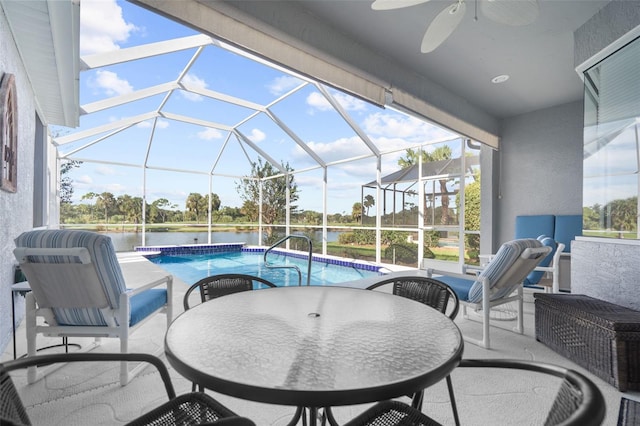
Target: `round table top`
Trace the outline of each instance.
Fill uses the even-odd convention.
[[[170,364],[183,376],[211,390],[244,399],[268,403],[313,407],[348,405],[389,399],[418,391],[446,377],[461,359],[463,350],[462,336],[457,326],[445,315],[421,303],[384,292],[340,287],[305,286],[277,288],[242,292],[214,299],[187,310],[173,321],[166,335],[165,352]]]

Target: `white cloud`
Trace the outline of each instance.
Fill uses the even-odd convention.
[[[119,78],[117,74],[111,71],[99,70],[95,73],[95,77],[89,82],[90,86],[101,90],[109,96],[121,95],[133,92],[133,88],[126,80]]]
[[[301,82],[298,78],[291,76],[282,76],[277,78],[267,86],[270,93],[277,96],[281,95],[289,91],[298,86]]]
[[[411,141],[433,140],[442,138],[455,137],[455,135],[445,130],[426,122],[411,116],[407,116],[399,114],[379,113],[375,113],[368,116],[364,121],[363,126],[363,130],[370,135],[381,136],[392,138],[405,138]]]
[[[194,86],[204,89],[208,87],[208,85],[205,80],[199,77],[192,73],[189,73],[183,77],[182,82],[186,84]],[[196,102],[203,100],[202,96],[194,93],[183,90],[181,90],[181,94],[188,100]]]
[[[324,160],[328,162],[334,161],[346,158],[350,158],[371,153],[365,146],[361,139],[356,136],[353,136],[348,138],[341,138],[328,143],[318,142],[313,142],[308,143],[309,148],[315,152]],[[292,154],[294,159],[309,159],[308,155],[303,149],[296,145]]]
[[[118,43],[126,42],[131,33],[138,29],[134,24],[126,22],[123,17],[121,8],[115,0],[82,0],[81,6],[80,49],[81,54],[85,55],[110,51],[119,49]]]
[[[95,170],[96,174],[108,176],[109,175],[115,175],[116,173],[114,169],[113,168],[102,165],[103,166],[97,166]]]
[[[212,128],[205,128],[205,129],[199,132],[197,132],[197,138],[205,140],[220,139],[224,136],[223,135],[218,129]]]
[[[333,95],[341,106],[348,111],[361,111],[366,110],[366,103],[363,101],[354,97],[338,92],[334,92]]]
[[[128,187],[121,184],[116,183],[113,183],[104,185],[105,192],[110,192],[116,196],[127,193]],[[128,193],[131,195],[131,192]]]
[[[312,92],[306,99],[307,104],[313,108],[321,111],[325,111],[330,110],[333,108],[326,98],[318,92]]]
[[[91,176],[87,175],[83,175],[73,179],[75,185],[77,183],[82,184],[89,184],[93,183],[93,180]]]
[[[164,129],[169,127],[170,123],[166,120],[157,120],[156,125],[156,129]],[[141,128],[151,128],[152,124],[152,120],[147,120],[137,124],[136,127]]]
[[[253,129],[248,137],[250,141],[257,143],[262,141],[266,138],[266,134],[260,130],[258,129]]]
[[[339,104],[347,111],[362,111],[366,110],[366,103],[361,100],[339,92],[333,92],[332,95]],[[313,92],[307,97],[306,101],[308,105],[320,111],[324,111],[333,110],[332,106],[323,95],[318,92]]]

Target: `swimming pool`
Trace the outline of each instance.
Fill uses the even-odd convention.
[[[156,247],[137,247],[137,251],[146,251],[154,253],[145,256],[152,262],[160,266],[186,283],[191,284],[210,275],[230,273],[241,273],[262,277],[280,286],[297,286],[299,280],[297,271],[290,269],[266,268],[263,258],[264,248],[248,248],[241,245],[224,244],[222,245],[207,245]],[[314,255],[311,270],[310,285],[330,285],[382,275],[380,266],[349,260]],[[275,250],[269,254],[269,263],[276,265],[296,265],[302,273],[302,285],[307,285],[307,256]]]

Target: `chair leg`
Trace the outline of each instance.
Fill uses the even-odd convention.
[[[128,365],[127,361],[122,361],[120,368],[120,382],[121,386],[127,385],[130,379]],[[128,329],[125,334],[120,336],[120,353],[128,353]]]
[[[26,314],[26,324],[27,346],[27,356],[36,356],[37,319],[36,316],[36,305],[35,298],[32,293],[28,293],[25,298]],[[27,373],[27,378],[29,385],[35,382],[37,378],[37,367],[33,366],[28,368]]]
[[[422,410],[424,391],[422,390],[420,391],[415,393],[413,397],[412,396],[411,406],[416,409],[418,410]]]
[[[460,424],[457,408],[457,405],[455,399],[452,383],[451,377],[449,374],[446,378],[450,400],[452,408],[454,420],[456,426],[459,426]]]
[[[523,321],[523,286],[519,284],[517,292],[518,296],[518,304],[517,323],[517,327],[515,331],[520,334],[523,334],[524,330]]]

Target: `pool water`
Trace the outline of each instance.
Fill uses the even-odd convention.
[[[205,254],[163,255],[148,258],[153,262],[188,284],[194,283],[201,279],[211,275],[233,273],[239,273],[257,276],[264,278],[279,286],[297,286],[299,281],[298,272],[292,269],[279,269],[267,268],[264,264],[263,253],[259,252],[231,251]],[[337,284],[381,275],[380,272],[357,268],[353,266],[344,266],[318,260],[314,257],[311,269],[310,285],[326,285]],[[288,256],[270,254],[268,260],[271,265],[296,265],[302,274],[302,286],[307,284],[307,260]]]

